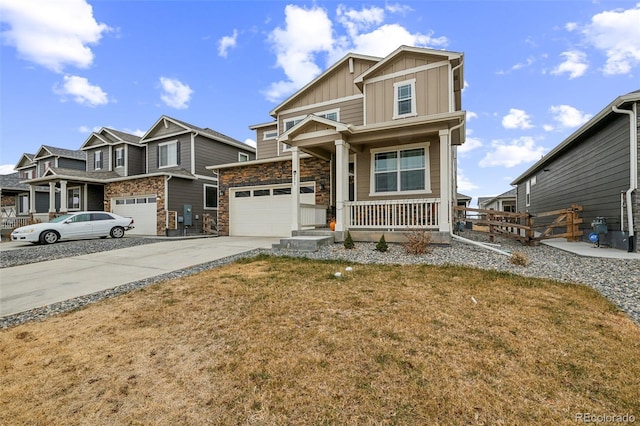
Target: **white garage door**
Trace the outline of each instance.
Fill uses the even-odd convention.
[[[133,217],[135,228],[126,232],[129,235],[157,235],[157,196],[137,196],[135,197],[118,198],[111,201],[112,212],[125,217]]]
[[[230,192],[230,210],[229,214],[230,226],[230,236],[263,236],[286,237],[291,235],[292,199],[290,186],[265,186],[261,187],[233,189]],[[315,185],[307,183],[301,185],[300,203],[315,204]]]

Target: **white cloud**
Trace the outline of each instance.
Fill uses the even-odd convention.
[[[245,140],[244,143],[254,148],[258,147],[257,146],[256,141],[252,139],[249,138]]]
[[[535,63],[537,58],[533,57],[529,57],[523,62],[519,62],[515,64],[505,71],[503,70],[498,71],[497,74],[501,75],[505,75],[511,73],[511,71],[516,71],[525,68],[529,67]]]
[[[480,187],[473,183],[464,173],[463,169],[458,168],[457,173],[457,192],[465,192],[472,191]]]
[[[475,149],[482,147],[483,145],[480,139],[469,136],[470,132],[471,131],[467,131],[467,135],[465,139],[465,143],[457,147],[457,151],[459,155],[464,156],[469,152]]]
[[[387,6],[385,9],[375,6],[358,10],[341,5],[337,7],[335,21],[345,29],[346,34],[340,36],[326,10],[316,5],[309,8],[289,4],[285,8],[285,26],[275,28],[268,37],[276,56],[276,66],[284,71],[286,79],[272,83],[263,93],[268,100],[276,102],[303,86],[321,73],[324,68],[342,57],[348,50],[363,54],[377,56],[386,56],[400,45],[442,47],[448,44],[447,37],[434,37],[432,33],[412,33],[399,24],[385,24],[387,13],[406,12],[408,8],[397,5]]]
[[[71,75],[65,75],[63,84],[61,86],[57,84],[53,87],[55,93],[63,96],[63,100],[67,95],[73,97],[74,101],[82,105],[85,105],[93,107],[110,103],[107,94],[99,86],[91,85],[87,78]]]
[[[160,77],[160,82],[162,89],[161,100],[168,106],[178,109],[186,109],[194,91],[187,85],[178,80],[164,77]]]
[[[97,132],[102,128],[99,126],[95,126],[92,128],[83,125],[78,128],[78,132],[88,134],[86,133]]]
[[[467,111],[466,114],[466,120],[469,121],[473,119],[474,119],[478,118],[478,114],[474,112],[470,111]]]
[[[597,49],[603,51],[607,58],[603,71],[605,75],[628,74],[634,66],[640,64],[640,2],[635,7],[627,10],[615,10],[602,12],[593,16],[590,23],[585,26],[583,33],[588,43]]]
[[[533,127],[530,121],[530,116],[524,111],[519,109],[511,108],[508,114],[502,118],[502,124],[504,128],[509,129],[528,129]]]
[[[69,65],[81,68],[87,68],[93,63],[94,54],[88,45],[97,44],[104,33],[111,30],[106,24],[98,23],[93,16],[92,6],[83,0],[65,0],[64,2],[47,0],[28,1],[22,0],[1,0],[0,5],[0,20],[8,25],[1,34],[6,44],[14,46],[21,57],[29,61],[45,67],[55,72],[62,72],[65,66]]]
[[[577,23],[573,22],[569,22],[565,24],[565,29],[570,32],[576,30],[578,26]]]
[[[11,164],[6,164],[4,165],[0,165],[0,175],[5,175],[14,173],[15,171],[14,169],[15,165]]]
[[[228,49],[236,47],[238,32],[235,28],[232,36],[225,36],[220,39],[218,43],[218,55],[226,58],[228,53]]]
[[[537,145],[532,137],[522,137],[508,142],[497,140],[493,141],[491,146],[492,150],[486,154],[484,158],[477,164],[481,167],[490,167],[501,166],[509,168],[523,163],[527,163],[537,161],[545,152],[545,148]]]
[[[543,127],[544,130],[548,132],[552,131],[554,130],[554,126],[548,124],[544,124]]]
[[[563,52],[561,55],[566,59],[564,61],[551,71],[551,74],[560,75],[567,73],[569,74],[569,78],[572,79],[582,76],[588,68],[587,57],[585,53],[577,50]]]
[[[569,105],[555,105],[550,107],[549,111],[553,114],[553,119],[563,127],[568,128],[573,128],[578,127],[587,122],[592,116],[591,114],[587,114]]]
[[[138,129],[132,130],[128,129],[124,129],[123,131],[130,134],[141,137],[147,132],[144,130]]]

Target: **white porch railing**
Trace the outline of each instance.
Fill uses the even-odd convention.
[[[347,224],[348,229],[366,228],[375,229],[409,229],[416,228],[439,229],[439,219],[440,199],[436,198],[425,199],[386,200],[374,201],[358,201],[345,203],[348,215]]]
[[[27,217],[11,217],[7,218],[3,218],[0,223],[2,229],[13,229],[18,227],[25,226],[29,224],[29,218]]]
[[[300,225],[305,227],[312,226],[327,226],[326,218],[326,214],[327,206],[320,205],[304,204],[300,204]]]

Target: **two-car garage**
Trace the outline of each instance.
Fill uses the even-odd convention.
[[[232,188],[229,193],[229,236],[262,236],[285,237],[291,235],[292,209],[292,185],[274,185],[272,186],[262,186],[238,188]],[[315,204],[315,183],[305,183],[300,185],[300,204]]]

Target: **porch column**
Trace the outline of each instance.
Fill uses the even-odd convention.
[[[50,213],[54,213],[56,212],[55,203],[55,188],[56,190],[55,182],[49,182],[49,208],[48,212]]]
[[[31,215],[35,213],[36,213],[36,205],[35,194],[36,194],[34,185],[30,185],[29,190],[29,212]]]
[[[451,148],[448,128],[439,131],[440,147],[440,198],[439,221],[439,231],[444,232],[451,232],[451,203],[452,181]]]
[[[65,214],[67,213],[68,199],[67,186],[67,182],[66,180],[62,180],[61,182],[60,180],[60,212],[61,214]]]
[[[335,231],[343,232],[347,230],[347,211],[345,208],[345,202],[348,197],[349,149],[350,145],[343,140],[335,140],[336,152],[336,222]]]
[[[292,212],[291,231],[298,231],[300,228],[300,180],[300,163],[299,148],[296,146],[291,147],[292,166]]]

